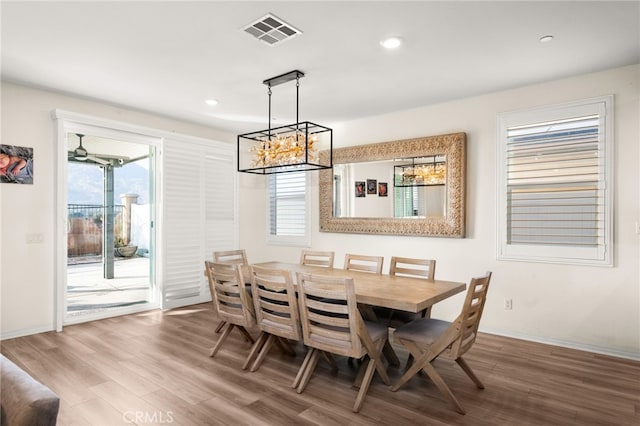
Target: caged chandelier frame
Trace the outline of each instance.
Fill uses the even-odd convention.
[[[299,79],[305,76],[300,70],[296,70],[262,81],[268,88],[269,110],[268,129],[237,135],[237,168],[238,172],[258,174],[268,174],[312,170],[329,169],[333,167],[332,143],[332,129],[309,121],[299,122]],[[296,123],[273,128],[271,126],[271,105],[272,87],[294,80],[296,81]],[[327,144],[329,156],[320,155],[320,148],[324,149]]]

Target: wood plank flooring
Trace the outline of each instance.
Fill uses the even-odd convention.
[[[456,364],[438,359],[435,365],[467,411],[466,416],[456,413],[426,376],[415,377],[397,392],[392,392],[375,375],[361,412],[355,415],[351,410],[357,393],[351,386],[358,367],[337,356],[339,371],[333,371],[322,360],[304,393],[298,395],[290,386],[304,356],[304,346],[298,345],[295,359],[273,348],[261,369],[252,374],[240,368],[251,346],[235,330],[215,358],[207,356],[218,336],[213,331],[218,319],[210,303],[163,312],[153,311],[65,327],[62,333],[45,333],[2,341],[0,351],[58,394],[61,399],[58,425],[119,425],[123,424],[220,425],[597,425],[640,425],[640,362],[484,334],[480,335],[466,358],[487,389],[478,390]],[[392,383],[400,377],[403,368],[389,368]],[[408,354],[396,347],[403,363]]]

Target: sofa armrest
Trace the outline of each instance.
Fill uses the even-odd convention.
[[[47,387],[36,380],[7,358],[0,354],[0,386],[1,424],[9,426],[36,425],[56,425],[59,407],[59,397]]]

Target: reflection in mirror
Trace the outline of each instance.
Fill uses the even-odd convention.
[[[450,134],[334,149],[333,154],[334,170],[321,170],[320,175],[320,230],[324,232],[340,232],[397,235],[432,236],[464,237],[465,213],[465,175],[466,135],[462,133]]]
[[[414,218],[441,217],[446,216],[446,155],[342,164],[334,164],[333,217]],[[373,183],[375,191],[370,189],[368,183]]]

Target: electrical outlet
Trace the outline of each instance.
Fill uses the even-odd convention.
[[[508,298],[507,298],[505,299],[504,300],[504,309],[507,310],[512,310],[512,299]]]

